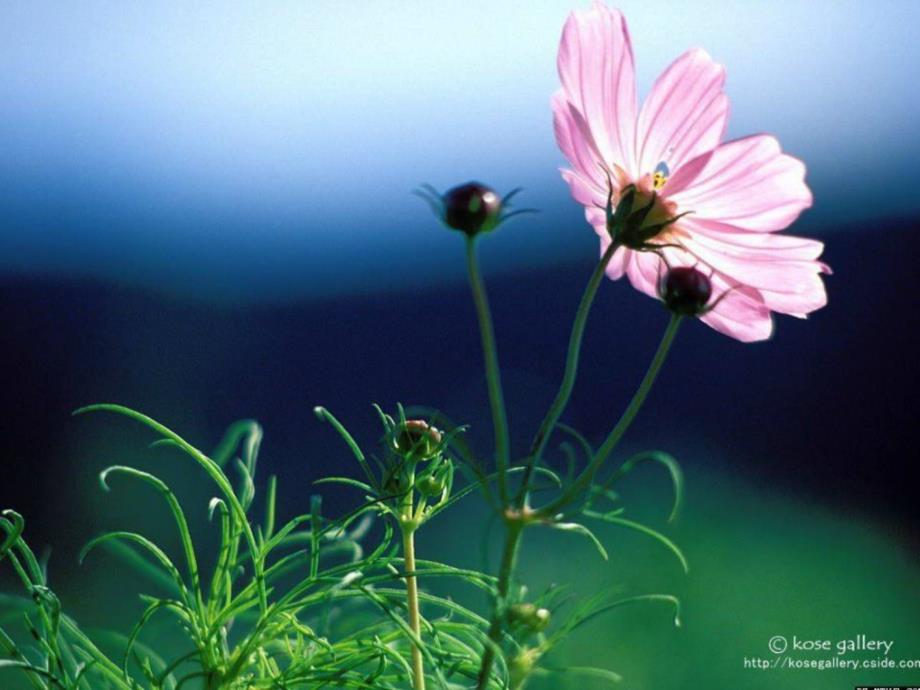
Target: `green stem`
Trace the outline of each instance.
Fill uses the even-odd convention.
[[[493,612],[488,635],[489,642],[484,651],[477,682],[477,690],[486,690],[497,650],[501,644],[502,630],[502,621],[511,582],[516,565],[524,523],[520,521],[506,522],[508,528],[499,574],[496,596],[493,607]]]
[[[410,488],[403,500],[400,519],[403,543],[404,561],[404,566],[407,573],[414,573],[416,569],[415,547],[414,538],[417,525],[413,511],[413,493]],[[409,626],[417,639],[421,640],[421,627],[417,579],[414,574],[408,574],[406,578],[406,585]],[[414,690],[425,690],[425,680],[422,650],[417,643],[413,640],[411,651]]]
[[[666,359],[681,322],[681,316],[673,313],[651,363],[646,373],[628,406],[589,464],[563,494],[551,503],[539,510],[542,516],[552,516],[573,500],[589,486],[595,474],[628,429],[644,403]]]
[[[522,507],[526,502],[532,476],[555,426],[563,412],[571,396],[576,379],[582,341],[589,313],[607,267],[619,246],[616,242],[611,242],[592,274],[585,289],[575,317],[569,341],[568,350],[563,378],[559,389],[553,402],[532,442],[520,488],[515,500],[517,506]]]
[[[466,247],[467,267],[478,319],[485,362],[486,373],[495,440],[495,448],[499,493],[502,505],[508,505],[506,473],[509,461],[508,428],[493,326],[485,286],[479,268],[475,250],[475,239],[471,236],[467,236]]]

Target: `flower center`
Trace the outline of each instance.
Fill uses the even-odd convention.
[[[666,183],[670,175],[670,171],[666,163],[662,160],[656,167],[652,175],[653,187],[655,191],[662,189]]]

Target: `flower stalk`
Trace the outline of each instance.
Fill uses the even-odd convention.
[[[512,578],[516,567],[519,549],[525,522],[519,520],[506,520],[507,529],[505,542],[499,574],[496,597],[488,635],[489,642],[484,651],[477,682],[477,690],[486,690],[494,663],[496,652],[501,645],[503,612],[505,608]]]
[[[625,411],[594,456],[582,472],[559,497],[539,510],[540,515],[552,516],[575,499],[588,488],[596,473],[617,445],[630,426],[641,409],[668,355],[682,321],[682,315],[673,312],[651,363]]]
[[[418,525],[414,512],[413,497],[414,489],[410,488],[406,493],[402,501],[400,513],[400,525],[402,536],[404,566],[406,573],[406,592],[408,615],[408,624],[416,639],[412,641],[411,655],[414,690],[425,690],[425,678],[423,657],[419,642],[421,638],[421,627],[417,575],[416,577],[415,535]]]
[[[497,476],[499,495],[502,505],[506,505],[508,501],[508,493],[506,475],[509,462],[508,421],[506,413],[492,319],[485,287],[479,268],[475,250],[475,240],[473,236],[466,236],[466,254],[469,279],[478,319],[484,358],[494,435]]]
[[[586,491],[598,470],[613,451],[640,411],[666,360],[682,320],[682,314],[673,312],[650,365],[626,409],[588,465],[560,496],[544,507],[531,509],[525,505],[521,510],[507,510],[505,514],[506,536],[495,601],[489,632],[489,643],[484,652],[476,690],[486,690],[497,650],[501,642],[503,613],[517,561],[517,557],[524,528],[536,520],[550,519]],[[585,293],[573,329],[568,363],[560,390],[535,440],[540,442],[540,451],[545,445],[545,438],[563,410],[575,380],[581,337],[593,297],[592,285],[596,276],[603,275],[603,270],[596,269]],[[528,459],[528,469],[535,467],[536,455],[532,453]],[[605,266],[609,259],[606,252],[598,266]],[[546,422],[555,415],[551,425]],[[526,484],[522,484],[522,490],[526,492]],[[545,425],[546,433],[541,437]]]
[[[563,412],[571,396],[576,379],[582,341],[589,313],[605,272],[614,254],[620,246],[615,242],[611,242],[593,271],[584,292],[575,317],[569,341],[568,350],[563,378],[558,391],[532,442],[520,487],[515,502],[520,509],[526,504],[533,472],[540,459],[555,426]]]

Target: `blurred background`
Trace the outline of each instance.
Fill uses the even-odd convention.
[[[188,502],[197,533],[207,534],[206,506],[212,490],[196,469],[167,452],[145,450],[151,436],[123,419],[69,416],[87,402],[118,401],[157,418],[202,448],[211,448],[234,419],[255,417],[266,429],[259,472],[279,474],[282,515],[307,511],[313,479],[355,471],[344,448],[310,413],[316,403],[331,408],[370,449],[380,434],[370,403],[432,405],[471,425],[473,445],[487,450],[490,426],[473,310],[465,285],[461,238],[441,228],[411,190],[424,181],[442,189],[475,177],[501,190],[524,186],[521,202],[542,212],[509,223],[479,245],[493,303],[515,444],[524,448],[556,390],[572,315],[597,255],[596,238],[557,172],[563,161],[553,141],[549,97],[557,87],[554,51],[572,1],[492,2],[65,3],[36,1],[0,3],[0,433],[4,442],[0,504],[23,513],[32,546],[51,549],[51,580],[69,610],[91,627],[127,627],[140,610],[132,575],[103,555],[78,567],[79,546],[104,529],[129,526],[175,544],[157,499],[124,483],[105,495],[95,476],[116,461],[157,470]],[[841,639],[861,634],[894,641],[891,658],[920,659],[920,520],[914,483],[917,373],[914,241],[920,203],[910,178],[920,152],[916,121],[920,99],[908,80],[920,58],[913,34],[920,12],[915,2],[695,2],[622,2],[635,44],[640,96],[676,55],[699,44],[728,67],[732,115],[729,138],[766,130],[807,163],[816,204],[792,229],[827,243],[829,306],[805,322],[780,317],[771,342],[744,346],[695,323],[685,327],[655,391],[624,443],[623,453],[653,447],[675,453],[687,472],[686,506],[676,525],[665,525],[670,498],[665,478],[650,470],[623,486],[631,511],[672,535],[691,559],[688,576],[659,545],[630,533],[600,530],[612,553],[608,564],[577,540],[534,534],[523,556],[523,574],[537,586],[577,578],[577,593],[670,591],[685,601],[680,629],[661,608],[635,608],[596,622],[555,657],[555,666],[595,664],[616,669],[631,689],[718,687],[843,688],[865,683],[917,684],[920,670],[867,672],[743,669],[744,657],[766,657],[772,635]],[[638,382],[667,319],[658,305],[623,283],[604,284],[589,325],[582,373],[566,420],[595,440],[602,439]],[[476,563],[487,533],[474,497],[456,519],[436,523],[419,539],[425,555]],[[330,513],[345,510],[357,497],[332,490],[325,498]],[[543,687],[590,688],[593,681],[555,679]],[[5,564],[0,564],[2,592],[16,591]]]

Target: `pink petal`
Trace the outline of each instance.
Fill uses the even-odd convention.
[[[728,99],[722,91],[725,80],[725,70],[702,49],[694,49],[685,53],[671,64],[656,81],[642,107],[638,122],[637,138],[639,169],[643,173],[652,172],[660,162],[664,162],[675,172],[682,164],[717,147],[721,141],[727,124],[729,109]]]
[[[606,276],[612,280],[618,280],[624,275],[631,251],[621,245],[615,252],[609,263],[605,272]],[[603,231],[596,229],[601,237],[601,249],[600,254],[603,255],[607,250],[612,240],[603,227]]]
[[[601,238],[609,243],[610,237],[606,227],[606,214],[605,210],[606,194],[599,189],[593,184],[588,182],[578,173],[572,170],[562,169],[560,171],[563,178],[569,185],[573,198],[585,207],[585,216],[587,221]]]
[[[795,294],[765,290],[760,291],[766,305],[773,311],[804,319],[812,312],[824,307],[827,303],[827,293],[822,281],[815,279],[813,285],[809,291]]]
[[[552,104],[556,141],[566,158],[581,177],[601,189],[607,189],[608,185],[604,171],[605,165],[582,116],[575,107],[569,103],[563,91],[559,90],[553,97]]]
[[[759,232],[772,232],[783,229],[793,222],[803,210],[811,206],[812,195],[804,180],[805,165],[797,159],[782,153],[778,142],[773,136],[755,135],[723,144],[711,152],[686,163],[675,175],[675,185],[668,197],[683,211],[692,211],[694,219],[713,220],[745,230]]]
[[[705,220],[688,216],[680,221],[680,227],[691,231],[695,239],[700,238],[704,241],[718,241],[726,252],[735,247],[740,255],[743,251],[749,257],[753,251],[765,250],[769,253],[763,258],[775,258],[777,252],[781,252],[784,259],[807,260],[816,260],[823,252],[824,244],[816,240],[791,235],[749,232],[736,227],[715,221]],[[823,264],[824,272],[830,273],[830,268]]]
[[[659,256],[650,252],[641,252],[630,250],[626,262],[626,272],[631,284],[638,290],[654,298],[658,298],[658,288],[661,278],[666,271],[666,267]]]
[[[711,278],[715,298],[725,295],[713,310],[701,316],[700,320],[720,332],[743,342],[754,342],[768,339],[772,335],[773,323],[769,309],[758,292],[751,288],[742,286],[733,286],[716,272]]]
[[[760,292],[707,267],[697,266],[709,275],[713,290],[713,301],[724,295],[712,311],[700,317],[703,322],[720,332],[743,342],[751,342],[768,338],[772,333],[772,321],[769,308]],[[658,285],[667,268],[660,257],[653,253],[629,251],[627,271],[631,284],[637,289],[653,297],[658,297]],[[662,250],[667,258],[667,265],[672,267],[697,264],[696,260],[684,250],[670,248]]]
[[[561,176],[569,185],[572,196],[579,203],[585,206],[594,208],[603,207],[606,202],[605,194],[593,182],[586,180],[584,176],[578,172],[566,169],[560,169]]]
[[[606,229],[606,215],[604,210],[594,206],[585,208],[585,216],[587,221],[601,238],[609,238],[609,234]]]
[[[609,165],[616,163],[631,173],[635,171],[634,143],[637,112],[637,101],[632,47],[625,20],[619,12],[608,8],[601,2],[596,2],[590,10],[571,12],[564,27],[557,60],[557,66],[567,100],[580,112],[603,160]]]
[[[704,220],[681,224],[690,235],[681,241],[689,252],[703,263],[726,277],[732,282],[756,289],[769,309],[796,316],[802,316],[826,305],[827,300],[825,286],[819,275],[830,271],[826,264],[816,260],[823,248],[823,244],[817,241],[766,233],[727,233],[720,231],[706,230]]]

